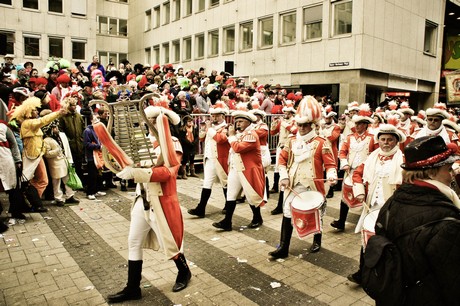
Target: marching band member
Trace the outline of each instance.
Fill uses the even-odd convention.
[[[375,149],[374,138],[367,130],[369,124],[373,123],[373,119],[369,116],[372,114],[368,104],[362,104],[360,107],[360,111],[351,120],[355,123],[356,132],[353,133],[347,136],[347,139],[343,143],[339,153],[339,157],[341,169],[345,171],[344,182],[348,175],[352,175],[354,170],[365,161],[368,155]],[[345,222],[348,214],[349,208],[346,203],[342,199],[340,206],[340,219],[332,221],[331,226],[341,231],[345,230]]]
[[[322,136],[329,141],[336,165],[338,165],[338,142],[341,134],[341,130],[339,125],[334,121],[334,117],[337,116],[337,113],[333,111],[332,105],[328,105],[325,109],[326,114],[324,118],[325,123],[322,129]],[[334,194],[334,188],[330,187],[328,192],[326,196],[328,198],[332,198]]]
[[[359,104],[357,101],[352,101],[354,102],[350,102],[347,106],[348,116],[346,117],[346,121],[345,126],[342,133],[344,138],[345,138],[349,135],[355,132],[355,122],[352,120],[354,115],[358,114],[358,113],[360,109]]]
[[[405,130],[405,132],[406,136],[407,136],[411,135],[414,131],[416,127],[416,123],[412,122],[411,118],[414,114],[414,110],[412,110],[407,102],[402,102],[399,107],[398,113],[400,114],[400,127]]]
[[[275,193],[279,192],[279,166],[278,162],[280,153],[284,147],[287,141],[290,134],[296,134],[296,129],[294,117],[295,111],[294,106],[291,101],[282,108],[284,115],[282,119],[278,117],[273,120],[271,124],[270,131],[270,135],[279,135],[278,142],[276,150],[276,159],[274,173],[274,180],[273,187],[270,191],[270,193]],[[277,207],[273,210],[271,212],[272,215],[281,214],[283,211],[282,207],[284,196],[283,191],[280,191]]]
[[[426,109],[426,119],[427,125],[419,130],[414,132],[409,138],[408,136],[407,144],[415,139],[426,136],[441,136],[444,140],[446,144],[450,143],[454,143],[458,145],[458,141],[459,139],[455,132],[449,131],[442,125],[442,120],[449,119],[449,115],[450,116],[444,103],[435,103],[434,107]]]
[[[285,188],[292,189],[298,184],[302,184],[305,188],[320,192],[324,196],[326,193],[326,188],[324,180],[324,168],[326,171],[326,178],[330,185],[334,185],[337,181],[336,162],[329,142],[322,137],[318,136],[315,128],[321,117],[321,105],[311,96],[306,96],[300,101],[295,118],[298,129],[297,135],[291,136],[281,152],[279,157],[280,173],[280,187],[282,191]],[[284,258],[288,256],[293,227],[291,220],[290,204],[285,201],[283,208],[283,216],[281,228],[281,235],[279,247],[274,251],[270,252],[269,255],[274,258]],[[321,247],[322,232],[314,235],[314,240],[309,252],[318,252]],[[321,209],[321,221],[325,210],[325,204]],[[286,190],[287,196],[292,191]]]
[[[426,113],[424,110],[420,110],[417,115],[418,116],[412,116],[411,119],[416,125],[414,132],[417,131],[422,128],[427,124],[426,121]]]
[[[395,191],[397,187],[402,184],[402,169],[400,166],[404,161],[403,154],[397,142],[404,143],[406,139],[404,132],[389,124],[382,124],[374,137],[374,141],[379,143],[379,148],[373,151],[368,157],[353,173],[353,193],[359,202],[364,202],[363,209],[354,233],[359,233],[363,227],[365,217],[372,211],[380,210],[380,209]],[[348,276],[349,280],[359,284],[361,281],[361,266],[363,263],[363,245],[360,256],[360,267],[359,271]]]
[[[197,216],[204,219],[206,206],[211,194],[213,184],[217,178],[222,185],[225,198],[227,194],[228,162],[228,158],[230,147],[227,137],[227,124],[224,117],[229,114],[224,102],[218,101],[209,111],[211,115],[211,121],[206,121],[206,130],[201,131],[199,136],[202,141],[204,138],[204,152],[203,156],[204,166],[204,178],[200,201],[196,208],[187,210],[189,214]]]
[[[259,109],[259,105],[258,101],[252,103],[253,109],[249,112],[255,115],[257,119],[254,125],[254,129],[257,134],[259,138],[262,158],[262,164],[264,168],[265,172],[265,194],[268,199],[269,194],[268,187],[269,185],[267,173],[271,164],[271,156],[270,151],[268,145],[268,138],[269,130],[268,126],[264,121],[266,114],[265,112]]]
[[[161,247],[168,259],[173,259],[179,272],[172,290],[176,292],[186,288],[191,277],[191,273],[187,264],[183,251],[184,226],[180,207],[177,195],[176,179],[182,154],[182,150],[178,140],[172,138],[169,126],[168,119],[174,124],[178,124],[181,118],[175,113],[161,106],[148,106],[144,111],[151,124],[155,126],[158,132],[159,139],[150,137],[152,141],[157,141],[161,152],[156,164],[151,168],[135,168],[127,165],[117,176],[123,179],[134,179],[137,184],[136,192],[137,196],[131,211],[131,220],[128,241],[128,281],[126,286],[122,291],[108,296],[109,303],[123,302],[129,300],[137,300],[142,298],[140,286],[143,259],[143,247],[152,248],[157,250]],[[109,150],[109,145],[105,144]]]
[[[264,205],[266,201],[264,197],[265,182],[265,178],[260,147],[260,141],[253,124],[257,120],[256,116],[243,109],[243,106],[237,105],[237,110],[231,114],[235,119],[235,128],[230,124],[228,131],[228,141],[231,147],[229,159],[229,166],[227,198],[225,218],[219,222],[212,223],[214,227],[228,231],[232,231],[232,218],[236,205],[236,200],[242,189],[244,193],[253,213],[253,218],[247,228],[256,228],[262,225],[263,221],[260,211],[260,206]]]

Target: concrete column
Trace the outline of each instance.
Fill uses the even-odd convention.
[[[340,83],[339,104],[339,111],[341,115],[347,107],[347,104],[353,101],[356,101],[360,103],[364,103],[365,99],[366,89],[366,84],[362,83]]]

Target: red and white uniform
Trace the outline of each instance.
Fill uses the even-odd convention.
[[[329,143],[322,137],[318,136],[314,130],[303,136],[297,135],[291,137],[279,156],[280,180],[286,179],[290,179],[290,187],[292,188],[299,183],[312,190],[321,192],[324,196],[326,193],[324,180],[324,171],[325,169],[327,178],[337,178],[336,164],[334,156]]]
[[[437,130],[431,130],[426,126],[418,130],[414,131],[414,133],[408,137],[407,138],[406,145],[413,141],[415,139],[425,136],[441,136],[447,144],[452,142],[452,143],[459,145],[459,139],[458,135],[454,131],[446,129],[445,126],[441,125],[441,127]]]
[[[265,122],[261,121],[258,122],[254,124],[254,129],[257,134],[259,138],[260,143],[260,147],[262,158],[262,163],[264,168],[269,167],[271,164],[271,158],[270,151],[268,145],[268,138],[269,130],[268,126]]]
[[[271,135],[279,135],[277,147],[276,152],[276,162],[274,172],[279,172],[279,166],[278,162],[281,151],[288,139],[290,134],[295,134],[297,131],[297,126],[296,128],[294,117],[292,117],[288,119],[283,118],[277,121],[273,121],[271,125],[270,132]]]
[[[406,136],[409,136],[413,134],[417,126],[417,124],[409,119],[406,119],[406,121],[400,121],[400,129],[404,131]]]
[[[367,131],[360,135],[356,132],[347,136],[340,149],[339,153],[340,167],[342,168],[347,165],[350,166],[350,170],[352,171],[362,164],[367,159],[368,155],[378,147],[378,144],[374,144],[374,136]]]
[[[338,143],[341,133],[341,129],[339,125],[334,122],[330,123],[332,124],[325,124],[322,129],[322,136],[328,140],[330,144],[336,163],[337,165],[338,163]]]
[[[230,147],[227,136],[226,121],[222,123],[211,127],[204,132],[200,132],[200,139],[204,141],[204,175],[203,188],[211,189],[216,178],[218,178],[223,188],[226,188],[228,176],[228,159]]]
[[[137,197],[132,208],[130,228],[128,240],[129,252],[129,260],[142,260],[142,248],[150,248],[157,250],[162,247],[167,258],[173,258],[179,253],[183,253],[183,244],[184,232],[183,219],[177,194],[176,177],[181,163],[169,168],[164,165],[153,167],[149,183],[138,183],[136,190]],[[179,142],[176,138],[172,138],[179,161],[182,155],[182,150]],[[144,209],[144,200],[142,196],[142,189],[145,190],[145,196],[151,207],[147,210]],[[156,152],[159,152],[159,147],[154,139],[155,138],[151,138],[153,144]]]
[[[242,188],[249,204],[257,207],[265,203],[264,197],[265,177],[261,155],[259,138],[254,130],[254,126],[250,125],[244,131],[233,136],[227,137],[231,147],[229,161],[229,165],[227,201],[235,201],[237,198]]]

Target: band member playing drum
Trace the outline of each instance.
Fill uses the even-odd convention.
[[[131,220],[128,241],[128,279],[126,287],[120,292],[108,296],[109,303],[116,303],[131,300],[137,300],[142,298],[140,285],[143,260],[143,247],[150,248],[157,250],[161,247],[168,259],[173,259],[179,272],[172,290],[176,292],[186,288],[191,277],[191,273],[185,258],[183,248],[184,229],[182,215],[177,195],[176,180],[182,154],[182,150],[179,141],[171,137],[168,120],[177,125],[181,121],[177,114],[163,107],[157,106],[148,106],[145,110],[145,115],[150,122],[158,131],[158,137],[149,137],[154,148],[158,142],[161,153],[155,166],[147,168],[140,168],[127,166],[116,175],[123,179],[133,179],[137,184],[135,201],[131,210]]]
[[[376,149],[377,145],[374,144],[374,136],[367,131],[369,124],[373,123],[373,119],[369,116],[373,115],[368,104],[361,104],[359,113],[353,116],[352,120],[355,124],[355,132],[347,136],[340,149],[339,153],[340,169],[345,171],[344,184],[347,183],[347,177],[353,175],[353,171],[364,162],[372,151]],[[340,204],[340,212],[339,219],[332,222],[331,226],[341,231],[345,230],[345,223],[349,209],[348,205],[353,206],[354,203],[345,203],[349,198],[345,192],[343,192],[343,199]],[[342,189],[346,189],[344,185]]]
[[[298,129],[297,135],[290,137],[280,154],[279,160],[280,172],[280,190],[286,190],[286,199],[293,190],[294,186],[301,184],[306,189],[320,192],[324,198],[327,191],[325,185],[334,185],[337,181],[337,175],[335,159],[329,143],[323,138],[317,135],[316,130],[316,126],[321,118],[321,105],[311,96],[305,96],[299,104],[295,118]],[[283,207],[283,214],[280,243],[278,249],[268,254],[274,258],[283,258],[288,257],[290,241],[293,229],[291,221],[291,210],[290,203],[285,201]],[[314,240],[309,252],[319,252],[321,245],[322,232],[314,235]],[[325,184],[324,175],[324,168],[326,171],[326,176],[329,184]],[[325,205],[322,206],[321,218],[325,210]],[[322,225],[322,217],[320,222]]]
[[[366,224],[370,222],[365,222],[367,216],[372,213],[378,215],[378,211],[384,204],[402,182],[402,168],[399,166],[404,162],[403,155],[398,144],[406,142],[406,137],[404,133],[391,124],[381,124],[373,140],[379,143],[379,148],[373,151],[369,156],[364,163],[359,166],[353,173],[353,193],[358,201],[364,202],[363,209],[354,233],[358,233],[363,229],[373,233],[376,218],[373,220],[374,224]],[[361,268],[363,253],[363,248],[366,240],[363,234],[363,247],[361,248],[360,265],[359,271],[348,276],[349,280],[357,283],[361,283]]]

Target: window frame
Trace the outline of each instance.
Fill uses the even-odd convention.
[[[0,30],[0,34],[5,35],[6,43],[4,46],[4,48],[5,52],[0,51],[0,55],[13,54],[15,54],[14,49],[15,49],[16,37],[16,33],[13,31],[6,31],[2,30],[1,32]],[[10,43],[8,42],[10,39]]]
[[[0,6],[12,6],[12,0],[6,0],[10,2],[8,3],[0,3]]]
[[[192,59],[192,38],[193,37],[189,36],[182,39],[183,52],[182,55],[182,61],[191,61]]]
[[[48,52],[50,57],[54,57],[63,58],[64,56],[64,46],[65,38],[61,37],[52,36],[48,36]],[[52,54],[52,49],[51,44],[52,44],[51,40],[58,40],[61,42],[61,46],[60,55],[56,54]]]
[[[434,56],[438,55],[437,54],[438,37],[438,33],[439,25],[436,23],[427,19],[425,21],[424,42],[424,46],[423,53],[427,55]],[[429,33],[426,31],[430,30]]]
[[[150,31],[153,27],[153,14],[152,9],[148,9],[150,10],[145,11],[145,17],[144,28],[144,32]]]
[[[170,1],[165,1],[167,2],[164,2],[162,6],[163,6],[163,23],[161,24],[165,25],[169,24],[171,21],[171,5]]]
[[[290,12],[286,12],[279,15],[279,29],[280,27],[279,34],[279,45],[281,46],[292,45],[296,43],[297,41],[297,12],[295,11],[288,11]],[[284,41],[285,36],[286,37],[290,37],[291,36],[286,36],[284,35],[285,31],[285,24],[284,19],[285,17],[289,17],[291,16],[295,17],[294,18],[294,34],[290,41]]]
[[[85,61],[86,59],[87,46],[87,42],[86,39],[80,39],[72,38],[71,41],[71,45],[72,55],[71,53],[72,60],[81,60]],[[82,44],[84,48],[84,52],[83,50],[84,55],[83,58],[75,58],[74,55],[75,55],[74,44]]]
[[[22,0],[22,8],[27,10],[31,10],[38,11],[40,8],[40,1],[38,0]],[[35,2],[32,4],[36,4],[36,8],[34,7],[27,7],[25,6],[25,2]]]
[[[163,62],[166,63],[170,63],[170,43],[168,42],[161,44],[163,51]]]
[[[181,10],[182,10],[181,4],[181,0],[173,0],[174,5],[174,17],[173,21],[176,21],[181,19],[181,14],[182,14]]]
[[[332,21],[331,30],[331,37],[335,37],[346,36],[352,35],[353,31],[353,0],[343,0],[341,1],[337,1],[332,3],[332,14],[331,23]],[[347,32],[343,32],[337,33],[339,27],[348,27],[348,25],[344,23],[345,24],[341,26],[337,24],[338,22],[336,18],[338,11],[337,7],[341,5],[349,5],[347,4],[351,4],[351,19],[349,24],[350,30]]]
[[[236,33],[235,26],[233,25],[231,26],[230,26],[223,28],[223,44],[222,48],[223,54],[233,54],[235,51],[236,50],[235,45]],[[229,46],[228,42],[230,41],[228,37],[228,31],[231,30],[233,31],[233,47],[231,51],[227,50],[227,46]]]
[[[254,24],[252,20],[251,21],[240,23],[239,28],[240,37],[239,42],[239,51],[242,52],[248,52],[253,50],[254,46],[254,34],[253,36]],[[250,38],[250,43],[246,44],[249,46],[246,48],[244,48],[244,44],[245,36],[244,30],[245,28],[249,28],[249,33],[248,38]],[[250,27],[246,26],[250,25]]]
[[[40,57],[41,47],[41,35],[39,34],[31,34],[25,33],[23,34],[24,50],[24,57],[32,57],[36,58]],[[27,54],[28,49],[33,48],[30,42],[28,43],[27,44],[26,39],[35,39],[37,40],[36,45],[38,45],[38,47],[36,49],[38,50],[36,54]]]
[[[171,42],[172,48],[172,55],[173,53],[172,63],[176,63],[180,62],[181,58],[181,50],[180,39],[177,39]]]
[[[258,45],[260,49],[264,49],[271,48],[273,47],[274,29],[274,17],[272,16],[267,16],[269,17],[260,18],[258,21],[259,27],[258,25],[259,35],[259,41]],[[265,37],[266,37],[264,33],[264,23],[268,21],[271,21],[271,43],[265,44]]]
[[[220,44],[219,39],[219,29],[213,29],[215,30],[208,31],[208,57],[215,57],[219,55],[220,46],[218,45]]]
[[[63,5],[63,0],[59,0],[60,2],[60,11],[54,11],[50,10],[50,2],[52,2],[54,6],[55,4],[55,0],[48,0],[48,12],[55,14],[62,14],[64,13],[63,10],[64,3]]]
[[[307,7],[303,7],[302,12],[303,19],[302,22],[302,41],[305,42],[317,40],[321,40],[323,35],[323,17],[322,13],[323,9],[323,5],[322,3],[318,3]],[[321,18],[319,19],[305,20],[306,10],[310,10],[308,9],[312,10],[319,9],[321,12]],[[320,29],[318,30],[320,35],[319,36],[311,37],[307,37],[307,33],[309,33],[309,31],[308,27],[317,25],[319,24],[320,25]],[[313,31],[315,30],[314,28]]]
[[[205,56],[205,38],[204,33],[200,33],[195,35],[195,59],[203,59]]]
[[[193,14],[193,0],[183,0],[185,1],[184,10],[184,17],[185,17],[189,16]]]
[[[154,13],[152,17],[153,17],[153,21],[152,26],[153,24],[153,29],[157,28],[161,26],[161,5],[159,5],[153,8],[153,13]]]
[[[209,8],[214,8],[219,6],[220,4],[220,0],[209,0]]]

